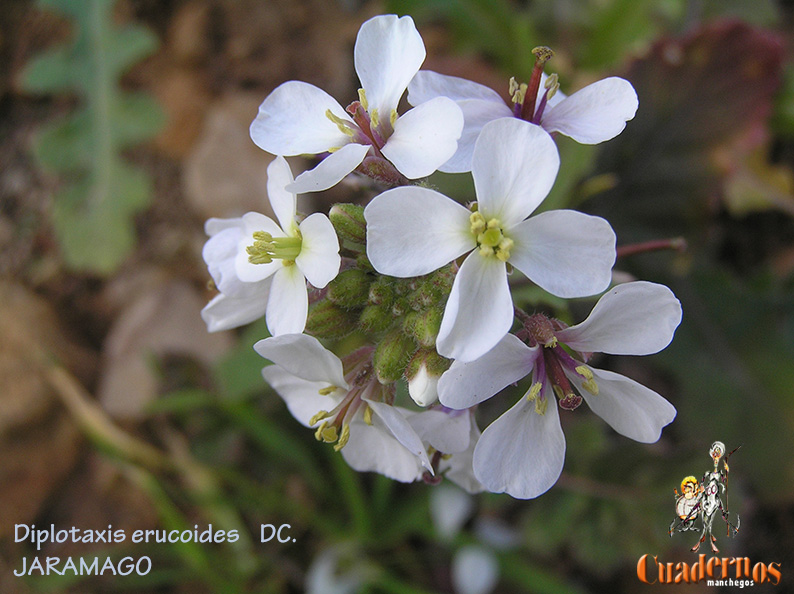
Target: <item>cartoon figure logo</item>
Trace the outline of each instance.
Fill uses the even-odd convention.
[[[731,523],[728,507],[728,459],[740,446],[731,451],[723,460],[723,469],[719,469],[719,463],[725,453],[725,445],[719,440],[712,444],[709,452],[713,462],[713,470],[706,471],[700,484],[694,476],[688,476],[681,481],[681,495],[674,488],[676,518],[672,522],[669,529],[670,537],[675,532],[701,530],[701,537],[691,550],[696,553],[708,535],[710,547],[714,553],[720,552],[716,545],[716,538],[712,532],[713,522],[718,510],[726,524],[726,530],[729,537],[738,533],[741,518],[736,514],[736,524]],[[723,493],[725,497],[725,506],[722,500]]]

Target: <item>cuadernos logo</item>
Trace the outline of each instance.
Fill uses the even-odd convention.
[[[662,562],[655,556],[646,554],[639,558],[637,566],[637,575],[640,581],[649,584],[673,584],[706,582],[708,586],[737,586],[741,587],[767,583],[778,585],[781,579],[780,563],[774,562],[768,563],[758,562],[753,564],[749,557],[712,557],[706,561],[706,554],[700,554],[698,560],[690,564],[683,562]]]

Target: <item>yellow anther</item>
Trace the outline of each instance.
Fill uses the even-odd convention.
[[[587,380],[592,380],[594,376],[592,372],[586,365],[581,365],[575,368],[576,372]]]
[[[329,417],[330,413],[324,410],[319,410],[309,421],[309,425],[312,426],[320,421]]]
[[[378,128],[379,126],[379,116],[378,109],[376,108],[374,109],[373,109],[370,115],[370,122],[371,128]]]
[[[441,457],[442,460],[449,460],[452,456],[452,454],[442,454]]]
[[[330,385],[326,387],[319,390],[318,391],[319,394],[324,396],[329,395],[333,393],[338,389],[336,385]]]
[[[337,426],[331,425],[322,429],[320,433],[322,441],[326,443],[332,443],[336,442],[338,438]]]
[[[511,77],[509,85],[509,94],[513,103],[519,104],[523,104],[526,94],[528,86],[526,83],[518,84],[515,78]]]
[[[359,87],[358,91],[359,101],[364,109],[364,110],[368,110],[368,103],[367,101],[365,89]]]
[[[490,229],[498,229],[500,226],[500,222],[497,218],[493,218],[487,221],[487,228]]]
[[[393,128],[398,118],[398,113],[396,109],[392,109],[390,115],[390,123],[392,127]]]
[[[324,431],[328,424],[327,422],[323,422],[317,429],[314,434],[317,441],[322,441],[323,439],[322,435]]]
[[[598,395],[599,391],[599,388],[597,384],[594,379],[590,379],[582,383],[582,386],[589,392],[594,395]]]
[[[342,133],[352,137],[354,135],[354,131],[351,126],[350,122],[333,114],[331,110],[327,109],[325,113],[326,117],[334,123]]]
[[[535,412],[540,415],[545,415],[548,405],[548,400],[546,399],[537,398],[534,402],[535,402]]]
[[[350,429],[349,424],[345,423],[342,428],[342,431],[337,444],[334,446],[334,450],[338,452],[346,445],[349,440],[350,434]]]
[[[555,95],[559,88],[558,76],[556,73],[552,73],[545,81],[544,86],[547,90],[547,100],[552,98]]]
[[[367,405],[363,415],[364,422],[368,425],[372,426],[372,418],[373,412],[371,407]]]
[[[281,237],[273,238],[271,234],[261,231],[257,231],[253,233],[254,244],[245,248],[249,256],[248,260],[253,264],[269,264],[275,259],[282,259],[285,265],[289,265],[293,264],[296,257],[301,253],[302,241],[299,230],[295,229],[296,236],[288,237]]]
[[[558,385],[554,384],[552,387],[554,392],[557,397],[557,398],[561,400],[565,398],[566,396],[562,388]]]
[[[553,348],[557,346],[558,342],[556,336],[552,336],[544,345],[544,347],[549,348]]]
[[[469,217],[470,223],[470,229],[472,234],[477,235],[484,231],[486,227],[486,223],[484,218],[481,213],[477,212],[473,212]]]
[[[496,250],[496,256],[500,261],[505,262],[510,258],[510,251],[514,244],[512,239],[503,237],[503,238],[499,243]]]
[[[531,387],[526,394],[527,401],[532,401],[536,400],[542,389],[542,384],[539,382],[535,382]]]
[[[515,78],[516,77],[511,77],[509,81],[509,85],[508,94],[512,96],[517,92],[519,88],[519,84]]]

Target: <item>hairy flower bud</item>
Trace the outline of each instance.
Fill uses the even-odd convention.
[[[384,331],[390,327],[394,320],[390,307],[385,307],[378,305],[368,305],[362,311],[359,318],[359,326],[364,332],[371,333],[378,333]]]
[[[369,289],[372,277],[364,271],[357,268],[353,268],[343,271],[328,285],[328,299],[333,303],[347,309],[356,309],[364,307],[367,303],[369,298]]]
[[[373,358],[373,362],[379,381],[385,385],[401,378],[410,359],[416,350],[416,345],[413,339],[399,330],[393,330],[377,346]]]
[[[434,347],[436,338],[439,332],[442,318],[443,318],[443,308],[434,307],[421,312],[413,312],[406,316],[403,322],[403,328],[406,333],[411,335],[421,347]]]
[[[308,315],[305,331],[309,334],[320,338],[333,339],[344,337],[354,331],[357,326],[357,322],[355,314],[327,300],[323,300],[313,307]]]
[[[366,222],[363,215],[363,207],[359,205],[348,203],[342,203],[340,204],[334,204],[329,211],[329,217],[338,236],[343,240],[362,245],[366,244]]]
[[[405,370],[405,375],[408,380],[408,387],[411,398],[420,406],[425,407],[435,402],[438,398],[437,386],[440,376],[450,367],[451,361],[437,354],[434,349],[420,349],[414,355]]]

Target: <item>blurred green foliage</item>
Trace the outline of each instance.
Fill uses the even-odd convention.
[[[66,16],[73,27],[73,35],[68,42],[48,49],[33,59],[22,74],[21,83],[24,90],[39,94],[76,94],[80,100],[79,107],[68,115],[48,125],[39,132],[33,152],[43,167],[59,175],[62,185],[54,199],[52,221],[68,265],[77,270],[105,274],[114,271],[137,243],[132,217],[148,206],[151,198],[151,182],[146,172],[129,164],[122,156],[122,151],[152,137],[165,121],[157,103],[147,94],[122,91],[118,80],[132,65],[157,49],[158,41],[149,31],[138,25],[118,27],[113,24],[113,8],[116,0],[87,0],[83,2],[64,0],[40,0],[38,6]]]

